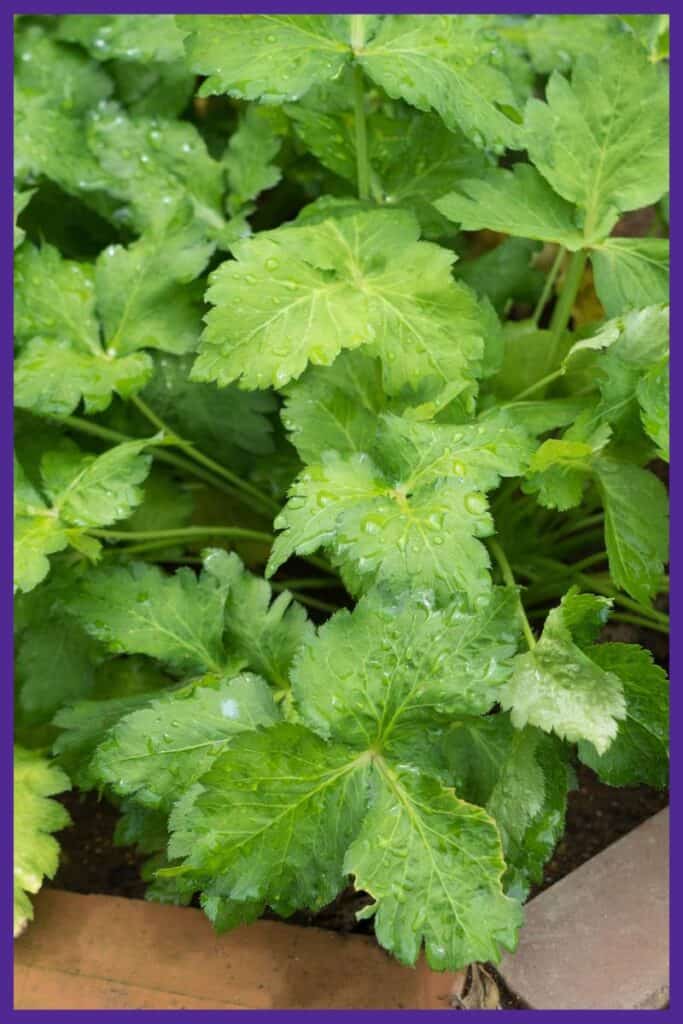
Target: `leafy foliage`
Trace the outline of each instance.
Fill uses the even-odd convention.
[[[103,794],[121,811],[115,841],[137,846],[150,899],[186,905],[197,898],[218,930],[253,920],[269,908],[281,915],[322,908],[350,884],[366,893],[377,940],[401,961],[450,971],[514,948],[526,899],[560,838],[578,760],[609,785],[667,785],[668,683],[652,635],[667,632],[668,500],[662,461],[669,458],[668,304],[668,19],[661,15],[71,15],[16,19],[14,236],[15,256],[15,583],[16,599],[15,928],[31,918],[29,895],[57,868],[54,833],[68,820],[50,796],[70,784]],[[632,634],[609,635],[609,615]]]

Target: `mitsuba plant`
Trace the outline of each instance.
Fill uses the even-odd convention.
[[[183,903],[197,898],[217,927],[324,906],[349,884],[366,893],[378,941],[409,965],[423,949],[432,968],[454,969],[514,947],[526,897],[561,835],[577,760],[610,785],[667,784],[667,680],[649,649],[622,640],[666,634],[667,493],[661,477],[668,454],[667,29],[663,16],[89,16],[19,17],[16,40],[16,489],[15,580],[17,595],[16,929],[32,915],[28,897],[54,869],[65,813],[49,796],[69,785],[106,794],[122,811],[116,839],[145,853],[150,898]],[[609,613],[618,625],[600,642]]]

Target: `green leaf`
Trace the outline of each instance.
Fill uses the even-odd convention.
[[[215,551],[212,555],[205,553],[204,558],[208,569],[220,560],[220,575],[230,582],[225,608],[226,645],[237,655],[244,658],[249,668],[258,673],[280,690],[288,690],[290,669],[296,653],[314,634],[314,628],[303,607],[292,600],[292,595],[285,590],[272,600],[271,587],[265,580],[246,571],[238,555]]]
[[[261,391],[245,392],[234,386],[219,388],[214,384],[204,384],[190,380],[192,356],[176,357],[165,354],[154,354],[154,374],[143,394],[144,399],[159,416],[184,439],[195,443],[206,452],[219,453],[220,460],[231,464],[237,457],[237,451],[247,452],[251,455],[268,455],[274,451],[273,426],[268,414],[276,408],[274,395]]]
[[[227,666],[222,642],[224,611],[229,582],[205,569],[199,577],[185,567],[172,575],[164,574],[156,565],[133,563],[126,566],[103,567],[88,573],[68,607],[90,634],[101,640],[117,653],[142,654],[158,659],[178,674],[203,674],[209,671],[222,676]]]
[[[85,529],[107,525],[127,516],[142,499],[141,484],[150,469],[151,457],[141,453],[148,442],[143,440],[121,444],[99,456],[85,455],[72,443],[64,441],[59,449],[46,452],[41,458],[41,473],[44,492],[50,503],[31,485],[15,459],[14,546],[15,589],[27,592],[43,580],[49,570],[48,555],[62,550],[70,543],[80,549],[81,544],[89,544],[88,555],[94,557],[100,546],[84,533]]]
[[[36,753],[15,746],[14,755],[14,936],[20,935],[33,917],[33,911],[28,894],[37,894],[45,877],[52,878],[58,866],[59,846],[51,834],[67,826],[70,822],[69,815],[59,803],[48,798],[69,788],[69,779],[50,762]]]
[[[105,70],[76,48],[61,43],[40,24],[26,24],[15,32],[15,59],[16,85],[27,93],[39,98],[53,108],[71,117],[81,115],[109,97],[113,89],[113,83]]]
[[[176,61],[161,63],[133,63],[123,60],[115,60],[108,63],[108,68],[116,83],[117,94],[132,115],[155,116],[164,118],[178,116],[183,112],[194,92],[196,77],[186,66],[183,58]]]
[[[220,889],[221,896],[254,906],[254,917],[266,904],[285,917],[299,907],[319,908],[330,902],[344,885],[343,857],[366,812],[369,757],[342,745],[329,744],[301,726],[284,723],[237,737],[203,777],[195,799],[179,803],[171,815],[172,838],[169,847],[170,858],[185,858],[183,871]]]
[[[507,114],[516,115],[517,100],[509,78],[490,61],[494,43],[499,42],[486,19],[465,15],[433,15],[428,18],[418,15],[389,15],[384,18],[376,35],[358,52],[357,59],[367,74],[393,98],[400,98],[423,111],[433,109],[441,116],[449,130],[459,128],[480,147],[489,146],[497,150],[518,145],[520,137],[519,125]]]
[[[225,169],[229,189],[228,208],[233,217],[238,214],[263,192],[274,187],[281,179],[281,170],[273,161],[280,150],[283,132],[278,129],[279,124],[278,111],[266,107],[248,106],[237,127],[231,135],[221,161]]]
[[[420,113],[396,102],[389,117],[384,109],[366,113],[368,157],[372,175],[372,191],[376,200],[387,206],[410,209],[416,214],[425,237],[437,238],[449,232],[449,226],[432,204],[454,181],[480,173],[490,165],[490,160],[457,130],[449,130],[438,115]],[[292,119],[296,131],[307,147],[326,167],[349,182],[357,192],[357,167],[355,122],[352,100],[352,80],[350,74],[341,76],[333,85],[312,90],[301,104],[287,106],[287,114]]]
[[[275,527],[284,530],[273,546],[267,571],[270,575],[294,553],[307,554],[322,546],[330,548],[337,563],[356,572],[360,589],[382,580],[403,588],[409,585],[435,590],[439,599],[448,599],[453,591],[465,591],[473,601],[487,593],[490,587],[488,554],[477,538],[490,534],[491,522],[484,492],[496,486],[502,475],[518,475],[532,450],[526,434],[500,414],[459,426],[425,424],[389,415],[380,416],[377,443],[369,451],[343,456],[334,451],[323,452],[320,462],[308,466],[291,488],[288,503],[275,521]]]
[[[669,359],[665,358],[652,365],[650,369],[639,381],[637,387],[637,395],[640,406],[643,425],[647,433],[657,446],[659,456],[669,462]]]
[[[486,295],[499,315],[503,314],[510,303],[516,300],[533,306],[539,297],[544,281],[544,274],[532,266],[532,257],[539,247],[533,240],[518,238],[506,238],[503,242],[475,259],[464,259],[458,262],[454,268],[455,276],[470,286],[478,295]]]
[[[589,239],[606,237],[619,212],[642,208],[656,201],[668,190],[668,139],[661,126],[668,123],[668,90],[664,69],[651,63],[638,43],[625,35],[616,39],[600,58],[580,56],[574,66],[571,83],[555,71],[551,77],[546,90],[546,103],[533,99],[527,105],[525,119],[525,138],[530,158],[557,193],[584,209],[584,235]]]
[[[41,461],[41,471],[45,492],[52,504],[52,510],[64,522],[77,527],[90,528],[109,525],[128,516],[141,501],[143,496],[141,485],[147,476],[151,463],[151,455],[141,453],[149,442],[142,440],[122,443],[97,456],[84,454],[74,445],[63,443],[61,449],[45,453]]]
[[[51,245],[44,243],[39,247],[25,245],[15,257],[15,332],[19,341],[25,341],[35,335],[45,335],[69,340],[77,350],[95,351],[99,349],[97,320],[95,310],[94,273],[91,264],[67,260]]]
[[[344,869],[354,876],[355,887],[371,894],[376,902],[367,910],[374,915],[374,929],[379,942],[405,964],[414,964],[423,942],[428,965],[435,970],[457,969],[475,961],[500,961],[500,944],[514,949],[522,912],[517,902],[505,896],[499,883],[505,867],[498,830],[484,810],[458,799],[452,790],[432,779],[405,768],[394,769],[381,764],[371,806],[360,832],[345,857]]]
[[[499,168],[489,170],[478,178],[458,180],[457,190],[446,194],[434,204],[438,210],[464,230],[473,231],[485,228],[520,237],[558,243],[571,250],[580,249],[583,239],[576,226],[573,206],[557,195],[535,168],[527,164],[517,162],[511,170]]]
[[[184,480],[179,480],[157,464],[153,464],[150,474],[145,481],[143,489],[144,493],[143,499],[125,523],[124,529],[134,531],[150,531],[187,527],[191,519],[195,504],[192,492],[192,483]]]
[[[133,657],[111,659],[98,667],[92,698],[61,708],[53,719],[53,724],[62,731],[54,743],[53,752],[75,785],[84,790],[96,788],[97,783],[91,770],[91,763],[94,752],[106,735],[122,717],[147,705],[157,698],[159,690],[170,686],[172,681],[160,673],[149,659]]]
[[[605,538],[611,577],[614,584],[628,593],[636,600],[648,606],[659,591],[661,579],[668,556],[668,495],[665,487],[653,473],[633,464],[606,457],[595,459],[595,471],[603,503],[605,516]]]
[[[665,671],[655,664],[650,652],[633,644],[610,643],[595,646],[588,652],[591,659],[604,670],[615,673],[622,681],[626,703],[626,717],[619,725],[617,737],[606,752],[600,756],[590,742],[579,743],[579,755],[582,761],[594,770],[605,783],[614,786],[630,786],[643,784],[659,788],[666,788],[668,777],[668,748],[669,718],[668,680]]]
[[[128,247],[113,245],[104,250],[97,259],[95,281],[97,304],[104,331],[106,351],[110,357],[123,356],[142,348],[153,348],[178,354],[193,350],[196,346],[200,330],[199,292],[189,285],[203,270],[213,248],[206,240],[202,224],[193,217],[189,206],[181,205],[163,223],[152,227]]]
[[[619,37],[623,30],[620,19],[611,15],[591,14],[590,18],[583,15],[537,15],[525,19],[522,26],[526,44],[535,70],[541,74],[549,74],[556,70],[567,71],[578,57],[589,55],[599,59],[606,56],[614,39]]]
[[[196,73],[207,76],[199,91],[200,96],[225,93],[238,98],[273,103],[298,100],[313,84],[335,78],[351,55],[347,34],[347,18],[343,16],[313,15],[270,15],[181,15],[175,18],[180,30],[189,34],[185,41],[188,64]]]
[[[510,675],[512,658],[517,648],[518,623],[514,596],[506,589],[495,589],[488,601],[471,613],[457,600],[443,610],[435,610],[429,594],[404,593],[399,599],[380,599],[375,592],[360,600],[353,612],[339,611],[319,630],[317,638],[309,638],[296,662],[293,673],[293,689],[302,721],[324,737],[369,749],[400,761],[431,765],[436,740],[455,716],[487,713],[496,701],[498,687]]]
[[[59,19],[58,38],[83,45],[96,60],[108,61],[116,58],[133,61],[167,61],[179,58],[183,53],[182,43],[183,33],[176,25],[174,15],[98,15],[89,14],[85,15],[64,15]]]
[[[592,251],[591,255],[596,291],[608,317],[615,317],[631,309],[637,309],[656,303],[667,303],[669,299],[669,240],[659,238],[627,238],[616,237],[607,239]]]
[[[144,806],[169,810],[178,797],[203,775],[235,735],[277,722],[279,715],[267,684],[256,676],[244,674],[230,679],[219,680],[208,677],[182,690],[163,695],[145,707],[121,718],[95,753],[90,771],[100,784],[111,786],[118,796],[133,797]]]
[[[15,250],[20,246],[25,237],[25,232],[22,228],[18,226],[18,219],[30,201],[36,190],[18,191],[14,188],[14,223],[13,246]],[[16,321],[16,294],[15,296],[15,323]]]
[[[476,719],[464,719],[453,727],[446,738],[446,748],[456,792],[469,801],[484,807],[495,820],[501,835],[508,868],[507,880],[510,891],[525,897],[531,883],[541,881],[543,866],[551,855],[563,831],[570,778],[567,750],[558,740],[534,728],[515,729],[505,713]]]
[[[48,720],[61,705],[89,695],[95,684],[96,667],[103,657],[103,651],[62,608],[61,603],[68,595],[75,582],[70,575],[55,573],[50,580],[28,594],[18,595],[15,602],[15,622],[18,635],[15,662],[18,706],[30,722]]]
[[[501,689],[501,704],[505,710],[510,710],[512,723],[518,729],[533,725],[573,742],[588,739],[602,755],[608,748],[618,733],[618,724],[626,715],[622,683],[617,675],[601,668],[578,647],[571,630],[573,605],[577,598],[570,593],[547,617],[541,638],[532,651],[518,656],[512,677]],[[607,618],[609,603],[604,598],[592,597],[596,612]]]
[[[379,210],[297,227],[282,227],[235,244],[233,261],[226,262],[213,273],[207,299],[215,306],[208,314],[193,377],[200,380],[216,380],[221,386],[239,378],[245,387],[282,386],[302,373],[308,363],[329,365],[343,348],[371,345],[370,351],[382,359],[386,390],[392,395],[423,381],[439,393],[447,388],[451,397],[471,386],[475,364],[483,350],[482,327],[474,298],[450,277],[453,254],[430,243],[418,241],[418,224],[409,212]]]
[[[382,368],[378,359],[371,358],[362,350],[346,350],[340,354],[330,367],[309,367],[302,377],[287,388],[282,420],[289,433],[289,438],[304,462],[317,462],[325,451],[333,450],[345,454],[370,450],[375,441],[378,425],[377,414],[384,410],[387,403],[382,386]]]
[[[142,352],[112,359],[103,352],[80,351],[69,339],[34,337],[24,346],[15,363],[14,396],[15,405],[42,415],[66,416],[72,413],[82,400],[86,412],[90,414],[100,412],[108,407],[115,392],[125,399],[140,391],[148,381],[152,372],[152,365],[148,355]]]
[[[17,338],[24,343],[15,363],[15,404],[40,414],[68,415],[83,401],[87,412],[103,411],[110,403],[114,391],[126,398],[142,387],[152,372],[148,355],[142,353],[116,358],[114,352],[105,352],[100,342],[96,306],[95,278],[93,265],[63,259],[55,247],[43,243],[40,249],[25,245],[17,256],[15,270],[15,330]]]
[[[544,506],[564,511],[581,503],[586,485],[590,482],[594,467],[594,456],[608,444],[611,434],[607,424],[594,425],[594,417],[587,412],[580,414],[561,438],[552,438],[543,442],[530,460],[528,474],[523,486],[525,492],[537,493],[539,503]]]
[[[117,194],[129,203],[133,224],[139,229],[163,227],[172,209],[183,203],[189,205],[198,224],[188,224],[195,234],[200,224],[209,238],[220,238],[226,226],[222,210],[223,174],[220,163],[209,155],[204,141],[195,126],[183,121],[169,120],[156,117],[129,117],[118,104],[111,103],[93,112],[88,129],[88,145],[104,171],[114,183]]]

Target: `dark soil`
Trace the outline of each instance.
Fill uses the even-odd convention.
[[[90,794],[67,793],[60,799],[72,815],[73,825],[61,833],[62,853],[59,870],[51,885],[71,892],[107,894],[131,898],[144,898],[145,885],[140,880],[139,868],[142,861],[130,847],[114,847],[112,839],[119,812],[111,805]],[[566,833],[546,868],[544,880],[534,894],[554,883],[664,807],[668,801],[668,794],[643,787],[616,789],[603,785],[589,769],[582,767],[578,771],[579,787],[570,794]],[[370,902],[367,896],[349,889],[316,915],[300,911],[290,919],[293,923],[316,926],[343,932],[372,932],[372,921],[355,921],[355,913]]]

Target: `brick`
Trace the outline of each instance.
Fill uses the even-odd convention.
[[[451,992],[462,984],[462,974],[435,974],[421,961],[415,970],[401,966],[370,938],[264,921],[217,936],[202,911],[106,896],[86,896],[45,889],[35,900],[35,921],[15,943],[15,1009],[67,1009],[320,1008],[348,1009],[449,1008]]]
[[[509,988],[532,1009],[659,1009],[667,1005],[669,988],[669,860],[668,809],[662,811],[528,903],[528,907],[517,953],[505,957],[499,969]]]

